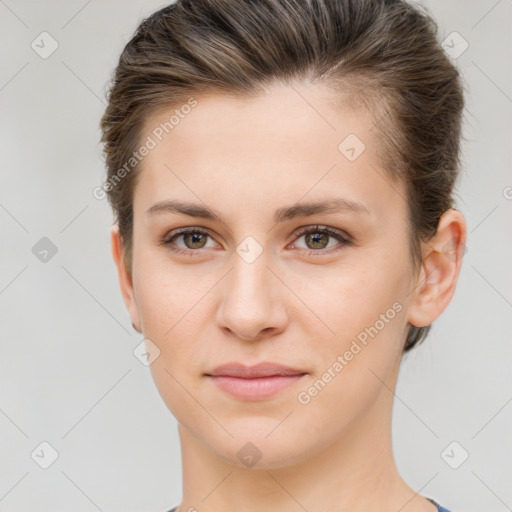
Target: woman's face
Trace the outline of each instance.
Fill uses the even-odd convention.
[[[393,395],[384,386],[393,388],[406,334],[411,291],[416,283],[408,253],[406,192],[403,182],[392,181],[378,162],[375,134],[369,114],[331,105],[325,88],[303,85],[275,86],[263,97],[242,100],[220,95],[196,96],[197,106],[180,111],[179,122],[159,142],[153,131],[175,112],[170,109],[148,122],[142,140],[150,136],[157,143],[144,158],[134,197],[133,263],[133,303],[129,306],[133,321],[161,352],[149,368],[164,402],[184,429],[207,449],[234,465],[247,465],[243,454],[261,456],[258,467],[286,466],[321,451],[367,420],[386,422],[381,404]],[[245,394],[235,396],[221,387],[222,379],[209,376],[219,365],[235,362],[250,366],[266,361],[297,369],[303,376],[268,379],[288,385],[265,397],[255,380],[247,381]],[[174,200],[191,205],[198,215],[188,215],[163,204]],[[199,210],[211,210],[222,220],[207,217]],[[359,204],[358,210],[343,206],[342,200]],[[334,204],[332,209],[305,206],[312,204]],[[192,234],[177,233],[185,228]],[[233,378],[223,382],[242,382]]]

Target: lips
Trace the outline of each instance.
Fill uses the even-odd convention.
[[[283,376],[302,375],[308,373],[302,370],[293,368],[275,363],[265,362],[252,366],[246,366],[241,363],[234,362],[222,365],[216,368],[212,371],[206,374],[209,376],[222,376],[243,378],[250,379],[277,376]]]
[[[301,380],[307,373],[305,371],[275,363],[264,362],[253,366],[246,366],[240,363],[230,363],[219,366],[205,375],[209,379],[222,391],[240,400],[251,400],[253,401],[264,400],[291,386]]]

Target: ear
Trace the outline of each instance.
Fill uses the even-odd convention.
[[[142,332],[140,320],[137,305],[135,299],[131,274],[127,270],[123,250],[123,241],[119,231],[119,226],[116,224],[111,227],[111,243],[112,255],[117,268],[120,287],[124,301],[130,315],[133,328],[140,333]]]
[[[423,263],[415,287],[412,292],[413,296],[408,313],[408,322],[415,326],[421,327],[430,325],[447,307],[455,291],[456,284],[462,263],[462,258],[466,251],[466,237],[467,231],[465,219],[458,210],[452,209],[445,211],[439,221],[436,235],[428,243],[423,252]]]

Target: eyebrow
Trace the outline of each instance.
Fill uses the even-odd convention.
[[[316,214],[335,213],[353,213],[361,215],[371,215],[366,206],[359,202],[343,198],[333,198],[315,202],[308,202],[298,203],[276,210],[274,214],[274,222],[279,223],[297,218],[312,216]],[[192,217],[201,218],[224,223],[221,214],[214,209],[200,204],[176,200],[164,200],[156,203],[145,212],[150,216],[162,213],[176,213],[186,215]]]

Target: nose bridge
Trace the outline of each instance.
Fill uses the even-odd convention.
[[[236,254],[233,254],[233,267],[224,281],[222,302],[218,319],[221,327],[227,327],[240,338],[249,339],[255,338],[264,329],[279,327],[285,321],[284,308],[278,301],[279,285],[275,282],[276,278],[267,266],[271,266],[271,256],[269,251],[264,249],[257,241],[248,237],[236,247]]]
[[[247,240],[240,243],[233,258],[233,269],[229,278],[230,284],[230,292],[241,301],[252,304],[253,308],[260,307],[270,301],[270,295],[269,278],[272,274],[267,267],[270,262],[270,255],[268,249],[266,252],[260,245],[256,246],[254,241]]]

